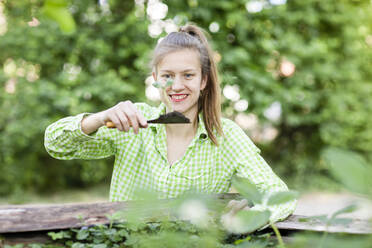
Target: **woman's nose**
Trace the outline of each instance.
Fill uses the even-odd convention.
[[[178,76],[177,75],[174,79],[174,81],[171,87],[173,91],[174,90],[181,90],[185,87],[184,86],[180,77]]]

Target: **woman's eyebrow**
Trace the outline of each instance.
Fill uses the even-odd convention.
[[[190,72],[194,72],[197,70],[193,69],[186,69],[182,71],[181,72],[181,73]],[[174,71],[170,70],[160,70],[160,72],[174,73]]]

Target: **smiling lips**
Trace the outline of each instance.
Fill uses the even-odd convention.
[[[171,95],[170,96],[170,97],[173,103],[174,102],[180,102],[186,99],[188,95],[186,94],[173,94]]]

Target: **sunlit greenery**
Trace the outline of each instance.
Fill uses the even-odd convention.
[[[212,196],[190,194],[170,201],[158,200],[155,195],[150,192],[138,192],[139,200],[128,203],[126,210],[120,211],[108,216],[109,225],[84,226],[84,219],[80,224],[84,227],[74,229],[49,232],[50,241],[43,244],[30,244],[30,247],[47,248],[63,246],[75,248],[79,247],[83,248],[150,247],[222,247],[226,248],[239,247],[276,247],[283,248],[287,247],[302,248],[313,247],[326,248],[352,247],[365,248],[369,247],[372,240],[372,235],[329,234],[327,228],[332,225],[348,225],[352,219],[338,218],[341,214],[353,212],[357,206],[351,205],[337,211],[330,216],[312,216],[324,223],[326,228],[323,233],[297,233],[292,235],[285,244],[275,224],[271,223],[272,230],[266,230],[254,231],[269,221],[270,211],[249,211],[241,210],[235,215],[229,217],[231,221],[228,226],[224,220],[229,210],[223,202]],[[367,177],[372,177],[372,166],[368,165],[354,154],[349,154],[348,160],[349,164],[337,169],[330,167],[331,174],[335,174],[341,184],[347,187],[356,184],[355,179],[344,175],[355,166],[355,174],[366,173]],[[235,178],[232,185],[238,190],[241,196],[256,202],[261,202],[266,197],[259,193],[255,187],[246,180],[241,178]],[[278,192],[277,194],[271,195],[267,201],[267,205],[286,203],[294,199],[295,195],[293,192]],[[325,155],[331,164],[338,162],[337,157],[339,150],[329,150]],[[372,188],[370,183],[360,182],[358,190],[367,194]],[[19,248],[19,245],[12,248]]]
[[[223,111],[226,117],[236,119],[260,148],[264,157],[278,174],[292,187],[326,187],[329,174],[326,169],[327,161],[320,156],[331,146],[354,151],[365,158],[367,163],[371,163],[372,137],[372,97],[372,8],[370,0],[331,0],[327,1],[307,0],[272,1],[214,1],[180,0],[164,1],[167,7],[158,6],[159,11],[148,11],[150,1],[103,1],[101,6],[98,1],[30,0],[2,1],[0,6],[7,22],[0,29],[0,136],[0,191],[0,195],[20,194],[27,190],[40,192],[70,187],[88,186],[100,182],[109,184],[113,160],[89,161],[57,161],[47,154],[43,146],[43,134],[46,126],[60,118],[83,112],[96,112],[109,107],[122,100],[143,101],[156,104],[146,98],[146,80],[150,72],[148,65],[151,52],[158,39],[174,28],[189,21],[194,22],[209,32],[216,54],[224,91]],[[146,13],[152,13],[152,19]]]

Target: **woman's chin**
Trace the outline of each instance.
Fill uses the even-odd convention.
[[[182,104],[178,103],[173,105],[173,111],[176,111],[181,113],[186,116],[193,116],[194,111],[196,114],[197,112],[197,105],[191,106],[188,104]]]

